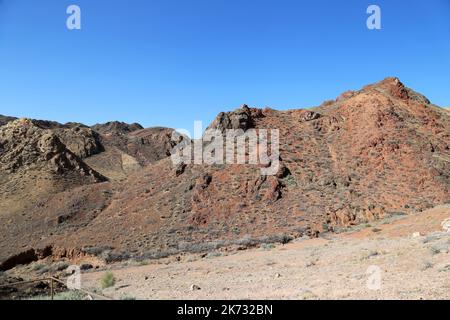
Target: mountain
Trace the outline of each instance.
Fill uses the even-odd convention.
[[[105,151],[85,160],[87,164],[111,179],[116,180],[124,179],[132,172],[138,171],[143,167],[157,161],[169,156],[174,144],[171,140],[173,129],[165,128],[154,128],[140,129],[136,127],[132,130],[99,130],[99,132],[103,132],[100,136],[100,142]],[[98,128],[97,125],[92,128]]]
[[[12,117],[0,115],[0,126],[2,126],[8,123],[9,122],[16,120],[16,118],[14,117]]]
[[[113,121],[112,122],[108,122],[104,124],[97,124],[93,126],[92,125],[92,129],[104,135],[121,135],[133,132],[139,130],[144,129],[141,125],[137,123],[129,124],[123,122]]]
[[[186,251],[202,251],[227,245],[251,245],[258,242],[282,242],[305,235],[314,237],[322,233],[392,215],[415,213],[447,202],[450,198],[450,114],[442,108],[435,106],[424,96],[408,88],[398,78],[388,78],[357,91],[345,92],[335,100],[326,102],[316,108],[281,111],[244,107],[219,114],[209,127],[223,132],[227,129],[278,129],[280,133],[280,169],[275,176],[261,176],[260,165],[199,165],[191,164],[173,165],[169,156],[174,143],[170,138],[173,130],[162,128],[143,129],[118,123],[92,127],[98,138],[86,131],[81,135],[100,148],[76,154],[76,161],[82,161],[91,173],[107,178],[106,182],[88,180],[69,184],[60,192],[46,193],[45,200],[27,199],[26,192],[17,187],[13,195],[5,188],[1,189],[0,234],[0,261],[4,261],[3,269],[47,255],[58,257],[99,254],[109,262],[129,257],[142,258],[155,258]],[[2,175],[17,182],[29,176],[12,176],[13,172],[2,169]],[[28,165],[53,163],[45,157],[31,158]],[[20,161],[2,156],[5,167],[14,168]],[[11,211],[11,203],[17,200],[17,195],[22,195],[20,209]],[[36,189],[37,180],[27,179],[27,185]],[[23,143],[21,134],[13,136],[16,143]],[[69,146],[72,139],[68,135],[64,146]],[[57,136],[58,128],[48,129]],[[2,133],[8,125],[0,128],[0,138]],[[75,165],[72,173],[80,172]]]
[[[13,266],[17,258],[15,253],[19,252],[18,259],[35,259],[35,249],[21,251],[29,243],[39,244],[45,238],[59,234],[69,234],[86,225],[107,206],[112,186],[108,181],[113,181],[119,174],[124,174],[131,165],[135,164],[138,169],[144,164],[150,163],[168,155],[170,144],[165,144],[171,136],[172,129],[160,128],[141,129],[140,125],[128,125],[138,131],[126,130],[111,138],[110,131],[117,133],[117,126],[103,125],[93,126],[98,132],[82,124],[74,123],[62,124],[50,121],[23,119],[2,116],[3,124],[0,128],[0,177],[2,181],[0,188],[0,220],[3,229],[0,236],[0,267],[5,258],[12,256]],[[10,240],[14,240],[14,245],[10,245]],[[6,266],[11,263],[6,259]],[[121,127],[129,126],[121,123]]]

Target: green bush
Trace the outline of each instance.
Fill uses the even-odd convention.
[[[106,272],[102,278],[101,279],[101,285],[102,289],[105,289],[114,286],[116,281],[114,274],[111,272]]]
[[[86,295],[78,291],[68,291],[64,292],[58,293],[54,296],[54,300],[84,300],[86,297]],[[51,296],[36,296],[28,299],[26,300],[51,300]]]

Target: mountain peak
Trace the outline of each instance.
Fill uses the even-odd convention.
[[[411,89],[404,85],[404,84],[399,78],[395,77],[388,77],[383,80],[371,85],[369,85],[363,88],[363,91],[371,90],[375,90],[388,95],[394,98],[404,100],[412,100],[420,103],[427,104],[431,104],[430,100],[423,95]]]
[[[144,129],[143,128],[140,124],[136,123],[129,124],[124,122],[115,121],[111,121],[104,124],[97,124],[93,126],[92,125],[92,129],[102,134],[114,134],[118,135],[127,134],[134,131],[140,130]]]

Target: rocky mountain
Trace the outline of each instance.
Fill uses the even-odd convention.
[[[2,126],[8,123],[9,122],[16,120],[16,118],[14,117],[12,117],[0,115],[0,126]]]
[[[12,173],[25,172],[29,170],[47,170],[56,174],[62,174],[70,172],[75,172],[82,177],[86,177],[90,179],[94,182],[104,181],[104,178],[84,164],[79,157],[70,150],[62,141],[59,136],[63,136],[67,139],[74,140],[78,137],[63,133],[59,134],[50,130],[41,127],[37,124],[30,120],[25,119],[21,119],[8,123],[0,128],[0,167],[3,173]]]
[[[388,78],[357,91],[350,91],[315,108],[281,111],[243,107],[231,112],[220,113],[209,127],[223,132],[227,129],[278,129],[280,133],[280,169],[275,176],[261,176],[259,165],[202,165],[186,164],[174,166],[168,156],[174,144],[171,140],[172,130],[163,128],[143,129],[136,125],[114,123],[88,128],[83,127],[40,129],[39,137],[32,140],[35,147],[28,149],[27,136],[28,128],[22,129],[20,120],[0,128],[0,137],[11,137],[0,141],[2,175],[10,179],[23,164],[37,170],[33,177],[39,177],[42,167],[59,174],[69,173],[79,175],[87,181],[68,185],[59,192],[41,192],[39,197],[26,197],[28,190],[16,189],[15,195],[24,194],[16,211],[11,203],[18,200],[5,188],[1,189],[0,234],[0,261],[4,261],[3,269],[38,258],[47,247],[46,254],[58,257],[77,255],[98,254],[110,261],[132,256],[136,258],[155,258],[186,251],[202,251],[226,245],[249,245],[259,242],[285,241],[305,235],[314,237],[323,232],[336,232],[345,227],[392,215],[403,215],[424,210],[450,201],[450,114],[442,108],[435,106],[424,96],[406,87],[396,78]],[[37,185],[27,171],[20,176],[14,176],[14,182],[27,178],[27,184],[38,190]],[[42,146],[42,139],[61,146],[53,148]],[[24,144],[20,152],[14,150],[16,144]],[[110,181],[98,183],[102,177]],[[60,153],[59,160],[51,160]]]
[[[174,144],[171,140],[173,130],[168,128],[157,128],[139,129],[134,125],[125,129],[117,130],[116,126],[110,131],[102,129],[98,132],[103,132],[100,136],[100,143],[104,151],[92,157],[85,159],[86,163],[112,180],[124,179],[131,173],[139,170],[143,167],[169,156]],[[130,128],[135,128],[135,130],[127,130]],[[95,126],[92,128],[99,128]]]
[[[18,247],[26,246],[27,241],[35,242],[66,229],[64,225],[70,225],[70,230],[86,224],[107,205],[111,185],[106,181],[115,179],[117,173],[128,172],[129,167],[136,165],[135,169],[141,168],[141,164],[147,164],[169,155],[171,129],[160,128],[140,129],[138,133],[125,129],[118,133],[118,126],[107,124],[94,126],[98,131],[77,123],[62,124],[50,121],[23,119],[2,116],[3,124],[0,128],[0,177],[2,181],[0,188],[0,221],[4,223],[1,237],[0,254],[0,263],[6,257],[13,256]],[[20,235],[17,247],[8,245],[8,241],[13,239]],[[120,124],[120,128],[141,128],[140,125],[132,125]],[[115,132],[111,137],[109,129]]]
[[[101,134],[106,135],[122,135],[130,133],[134,131],[145,129],[138,123],[129,124],[122,122],[114,121],[112,122],[108,122],[104,124],[97,124],[93,126],[92,125],[92,129]]]

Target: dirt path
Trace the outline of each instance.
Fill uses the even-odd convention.
[[[104,289],[103,293],[119,299],[126,296],[141,299],[450,299],[450,233],[443,233],[439,223],[445,218],[450,218],[450,206],[443,206],[415,216],[405,217],[389,224],[375,224],[363,230],[334,236],[328,239],[299,240],[290,244],[235,252],[225,255],[199,259],[187,256],[180,261],[129,267],[111,270],[118,280],[114,288]],[[99,282],[104,272],[97,272],[83,275],[83,286],[91,289],[99,287]],[[198,286],[200,290],[191,290],[192,285]],[[422,236],[412,235],[416,232],[421,232]],[[379,281],[377,276],[379,270]]]

